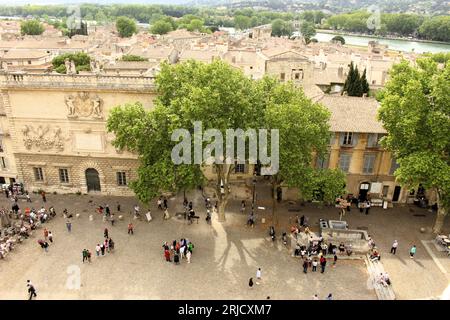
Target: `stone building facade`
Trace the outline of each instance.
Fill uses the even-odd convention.
[[[8,129],[8,134],[2,136],[8,152],[9,163],[15,163],[10,174],[25,184],[26,189],[35,191],[40,189],[50,192],[66,193],[71,192],[99,192],[103,194],[126,195],[133,194],[127,186],[130,180],[136,179],[137,157],[129,152],[116,150],[111,143],[114,137],[106,131],[106,121],[109,111],[116,105],[139,101],[148,109],[152,107],[155,94],[152,78],[85,75],[71,75],[3,74],[0,77],[1,93],[1,123],[3,131]]]

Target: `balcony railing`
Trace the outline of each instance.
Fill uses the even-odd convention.
[[[0,88],[51,88],[98,89],[115,89],[135,91],[150,90],[155,90],[154,77],[136,76],[118,76],[96,75],[97,74],[88,75],[47,74],[5,73],[0,74]]]

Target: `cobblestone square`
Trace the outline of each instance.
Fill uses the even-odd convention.
[[[152,205],[153,220],[149,223],[145,221],[135,221],[135,235],[127,235],[127,225],[135,199],[127,197],[107,197],[80,195],[48,195],[46,206],[54,205],[58,215],[45,226],[54,234],[54,242],[45,254],[36,241],[43,236],[43,227],[36,230],[32,237],[24,241],[0,263],[0,298],[5,299],[27,299],[26,280],[31,279],[37,288],[38,299],[265,299],[269,296],[273,299],[311,299],[315,293],[322,299],[332,292],[335,299],[377,299],[374,291],[367,286],[367,272],[363,260],[339,260],[336,268],[328,267],[324,274],[310,272],[303,274],[299,259],[292,258],[285,247],[278,240],[274,245],[269,239],[266,225],[259,224],[253,229],[245,227],[246,216],[238,213],[238,202],[231,203],[226,223],[218,223],[214,218],[211,226],[205,222],[203,209],[198,210],[201,218],[198,224],[187,225],[185,221],[173,218],[168,221],[162,220],[162,212]],[[161,246],[165,242],[183,237],[190,239],[195,245],[191,265],[184,260],[179,265],[165,262]],[[109,204],[117,219],[116,204],[120,202],[124,221],[117,221],[114,226],[107,222],[103,222],[100,215],[94,212],[97,204]],[[99,258],[95,257],[95,245],[103,240],[104,227],[108,228],[116,247],[115,252]],[[79,290],[69,290],[67,282],[76,267],[80,267],[81,285]],[[79,213],[81,217],[73,219],[72,232],[68,233],[61,213],[65,207],[74,214]],[[262,282],[250,289],[248,283],[250,276],[254,278],[258,267],[262,267]],[[93,253],[92,263],[82,263],[82,251],[85,247]],[[43,202],[35,196],[32,206],[39,208]],[[197,198],[193,207],[203,208],[202,198]],[[169,208],[173,215],[174,204],[181,201],[169,200]],[[22,209],[27,206],[26,202],[18,201]],[[94,221],[89,221],[88,214],[94,214]],[[9,205],[4,198],[2,204]],[[141,211],[147,210],[141,206]]]

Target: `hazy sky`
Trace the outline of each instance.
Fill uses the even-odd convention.
[[[181,4],[183,3],[194,2],[190,0],[12,0],[14,1],[8,0],[0,0],[0,5],[14,5],[37,4],[42,4],[46,5],[51,4],[63,4],[86,3],[98,3],[102,4],[119,3],[136,3],[143,4],[141,3],[154,4]]]

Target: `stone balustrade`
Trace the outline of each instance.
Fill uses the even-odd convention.
[[[18,88],[22,87],[29,88],[63,88],[86,89],[112,89],[136,91],[147,90],[155,90],[154,77],[134,76],[112,76],[91,74],[87,75],[47,74],[8,73],[0,74],[0,88]]]

